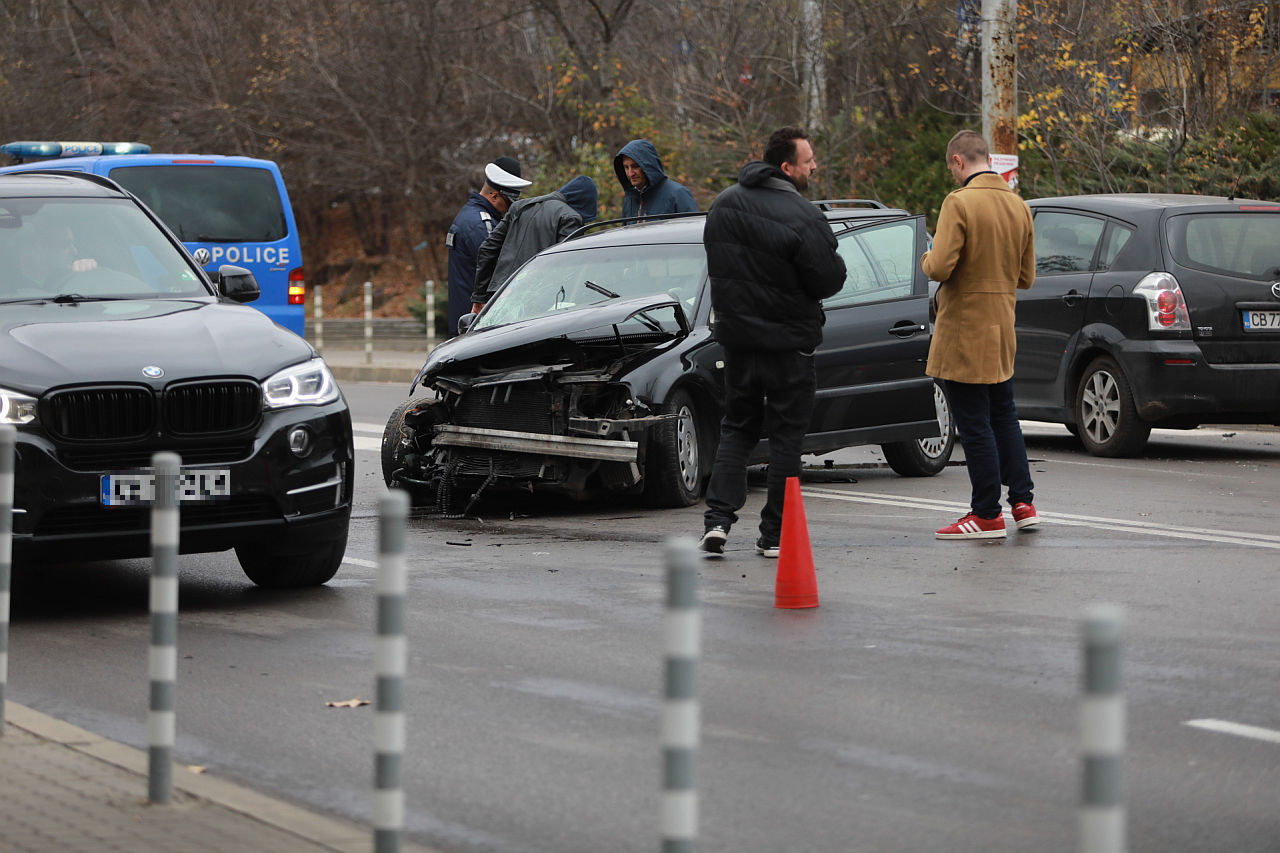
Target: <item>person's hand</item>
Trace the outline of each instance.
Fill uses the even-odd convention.
[[[71,265],[71,271],[74,273],[86,272],[96,269],[98,266],[96,259],[92,258],[80,258],[73,261]]]
[[[477,314],[480,313],[484,306],[484,303],[477,303],[472,303],[471,313]]]

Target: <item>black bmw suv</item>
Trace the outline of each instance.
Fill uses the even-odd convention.
[[[1188,195],[1120,194],[1036,199],[1029,202],[1034,214],[1037,275],[1033,288],[1018,293],[1016,328],[1018,345],[1014,379],[1016,405],[1022,417],[1063,423],[1097,456],[1126,456],[1141,453],[1153,427],[1192,428],[1204,423],[1280,424],[1280,203]]]
[[[244,304],[260,293],[252,274],[240,267],[222,266],[214,281],[192,260],[180,242],[134,197],[106,178],[76,172],[0,175],[0,422],[15,426],[17,438],[13,538],[15,563],[143,557],[150,553],[148,504],[154,499],[153,453],[167,450],[180,455],[180,548],[183,553],[235,550],[243,570],[258,585],[283,587],[322,584],[333,576],[343,559],[352,499],[353,441],[348,407],[328,368],[308,343]]]

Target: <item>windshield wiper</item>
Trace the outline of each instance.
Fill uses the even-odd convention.
[[[589,280],[585,280],[583,285],[609,298],[619,298],[620,294],[614,292]]]
[[[102,301],[116,301],[127,299],[127,297],[105,296],[86,296],[76,293],[65,293],[52,297],[49,301],[61,304],[78,304],[83,302]]]

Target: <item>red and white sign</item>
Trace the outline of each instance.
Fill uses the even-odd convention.
[[[1001,175],[1012,189],[1017,189],[1018,181],[1018,154],[991,154],[989,158],[991,169]]]

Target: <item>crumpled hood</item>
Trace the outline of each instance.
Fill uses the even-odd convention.
[[[248,376],[260,381],[282,368],[311,359],[315,351],[306,341],[281,328],[256,309],[243,305],[197,300],[156,299],[62,304],[51,303],[0,305],[0,385],[36,395],[51,387],[71,384],[136,382],[159,387],[180,379],[209,376]],[[143,367],[159,367],[165,375],[153,381],[143,376]]]
[[[583,309],[541,317],[484,330],[468,332],[439,345],[430,352],[411,389],[447,371],[450,366],[544,342],[554,342],[575,334],[602,329],[624,321],[638,312],[648,308],[682,307],[678,301],[666,295],[650,295],[622,300],[610,300]]]

